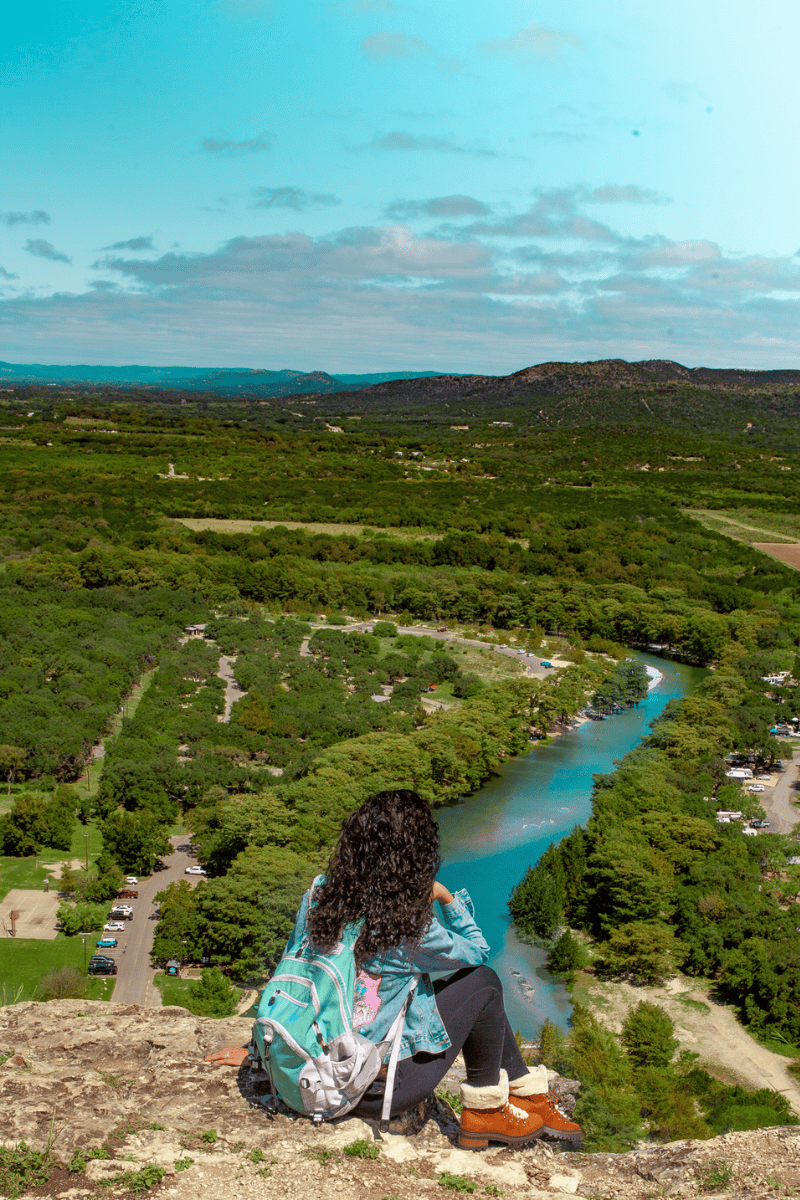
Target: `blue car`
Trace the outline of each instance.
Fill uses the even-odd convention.
[[[545,668],[553,668],[553,664],[551,662],[544,660],[543,659],[540,663],[541,666]]]
[[[116,947],[118,943],[116,938],[102,938],[96,941],[96,946],[99,948],[111,948]]]

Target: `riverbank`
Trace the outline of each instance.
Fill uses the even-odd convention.
[[[441,879],[452,890],[467,886],[475,905],[476,917],[493,951],[489,962],[502,979],[511,1026],[533,1041],[545,1018],[567,1031],[573,1003],[564,986],[546,970],[547,951],[520,941],[508,916],[507,903],[511,891],[547,849],[589,819],[594,775],[614,772],[615,764],[647,734],[649,725],[670,701],[691,693],[705,674],[700,669],[636,653],[647,668],[653,686],[638,708],[625,709],[604,722],[578,718],[550,743],[507,762],[495,778],[457,804],[438,810],[443,862]]]
[[[548,731],[548,739],[560,737],[567,733],[575,731],[585,724],[595,719],[587,715],[586,710],[580,710],[576,715],[568,720],[565,725],[559,724]],[[645,664],[645,669],[649,677],[648,692],[652,691],[665,681],[665,676],[661,671],[649,664]],[[553,663],[558,666],[563,665],[568,667],[568,663],[563,664],[554,659]],[[545,746],[550,743],[545,742]]]
[[[706,980],[676,974],[659,987],[636,986],[623,982],[601,981],[588,972],[578,972],[572,994],[574,1001],[587,1006],[604,1025],[619,1033],[627,1013],[642,1000],[658,1005],[672,1019],[680,1050],[699,1055],[698,1064],[726,1083],[758,1088],[768,1087],[786,1096],[795,1113],[800,1114],[800,1085],[787,1069],[795,1059],[771,1051],[752,1038],[740,1023],[732,1006],[721,1003],[714,997],[712,984]]]

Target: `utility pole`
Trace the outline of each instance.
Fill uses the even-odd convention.
[[[89,869],[88,846],[89,834],[87,830],[84,834],[85,840],[85,866],[87,874]]]
[[[86,942],[87,940],[85,935],[82,935],[82,939],[84,954],[84,968],[87,972],[87,955]]]

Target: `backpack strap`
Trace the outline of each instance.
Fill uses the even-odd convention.
[[[391,1027],[387,1036],[387,1041],[392,1039],[392,1047],[388,1063],[380,1125],[380,1133],[388,1132],[391,1107],[393,1095],[397,1064],[399,1056],[406,1013],[421,976],[415,974],[410,990],[402,1007]]]

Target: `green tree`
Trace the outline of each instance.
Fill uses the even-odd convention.
[[[203,953],[199,933],[199,924],[195,907],[195,891],[185,879],[172,883],[163,891],[157,894],[156,899],[159,903],[159,913],[153,945],[153,957],[162,964],[172,957],[182,961],[188,958],[200,959]]]
[[[59,905],[57,916],[63,931],[67,936],[73,936],[81,932],[90,932],[101,930],[105,922],[108,909],[103,905],[94,904],[87,902],[79,902],[73,905],[65,901]]]
[[[552,973],[561,977],[569,984],[574,981],[576,971],[586,965],[588,957],[584,948],[567,928],[550,950],[548,958],[548,968]]]
[[[540,863],[529,868],[523,879],[514,890],[508,903],[510,913],[521,932],[526,935],[541,938],[549,938],[562,922],[564,906],[564,889],[560,882],[544,864]]]
[[[26,757],[26,751],[17,746],[5,744],[0,744],[0,773],[7,779],[7,796],[11,796],[11,785],[16,774],[20,769]]]
[[[121,870],[148,876],[154,869],[161,857],[172,852],[166,829],[147,809],[134,813],[116,809],[102,824],[101,829],[105,849]]]
[[[679,954],[679,947],[672,928],[656,922],[635,921],[612,930],[607,941],[601,945],[602,956],[596,963],[597,970],[602,974],[627,976],[638,982],[655,985],[663,982],[675,970]]]
[[[581,1005],[574,1005],[573,1026],[569,1041],[570,1069],[582,1083],[575,1112],[575,1120],[581,1124],[584,1131],[584,1146],[590,1150],[619,1152],[631,1148],[641,1137],[643,1132],[640,1111],[640,1101],[633,1084],[632,1066],[611,1031],[605,1028],[592,1013]]]
[[[200,982],[190,995],[191,1010],[198,1015],[208,1016],[220,1018],[230,1016],[235,1012],[239,996],[239,992],[229,981],[217,966],[202,970]]]
[[[630,1057],[637,1068],[650,1067],[665,1069],[671,1064],[679,1045],[674,1035],[674,1025],[670,1017],[662,1008],[648,1001],[640,1001],[635,1007],[630,1009],[623,1023],[621,1035],[621,1039]]]
[[[47,827],[46,844],[58,849],[71,850],[78,796],[73,788],[62,784],[55,789],[50,799],[44,803],[43,814]]]
[[[41,847],[47,840],[49,829],[44,803],[40,797],[26,794],[17,797],[11,811],[0,819],[0,837],[2,837],[3,853],[10,856],[27,857],[38,853]]]

